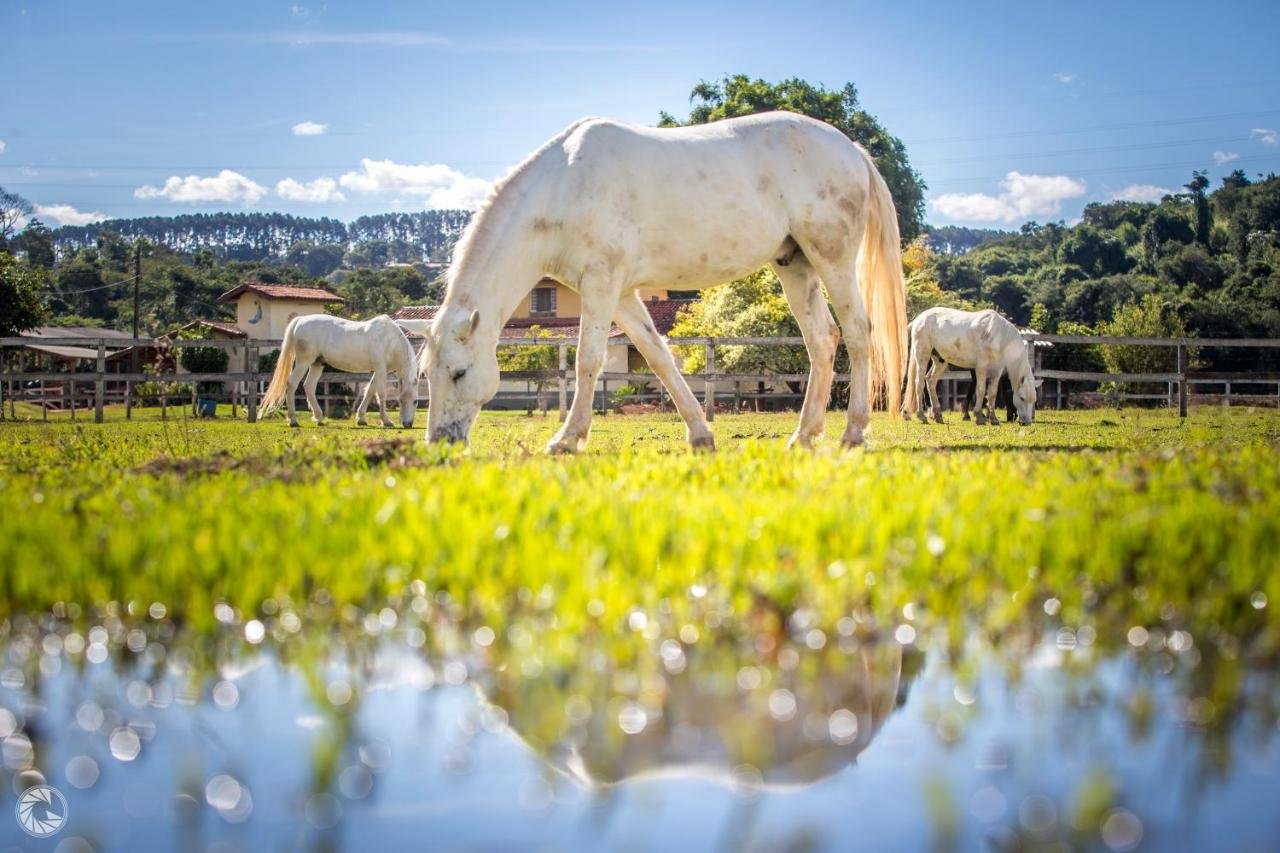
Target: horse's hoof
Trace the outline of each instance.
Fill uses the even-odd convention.
[[[354,423],[359,427],[363,427],[367,426],[367,424],[365,420],[358,420]]]
[[[707,452],[711,453],[715,452],[715,441],[713,435],[709,434],[703,436],[691,437],[689,440],[691,450],[698,452]]]
[[[575,452],[572,444],[564,442],[550,442],[547,447],[547,453],[554,456],[563,455],[571,455]]]
[[[943,424],[944,420],[941,414],[939,412],[933,416],[933,421],[938,424]]]
[[[923,424],[927,425],[929,422],[928,418],[925,414],[921,412],[922,413],[917,413],[917,417],[919,421]]]
[[[293,421],[289,423],[289,427],[295,429],[299,428],[299,426],[298,422],[294,421]]]
[[[812,451],[814,436],[806,435],[796,431],[789,439],[787,443],[787,449],[799,448]]]

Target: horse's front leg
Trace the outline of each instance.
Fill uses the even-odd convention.
[[[693,450],[715,450],[714,437],[702,409],[679,369],[670,350],[655,328],[651,316],[636,292],[621,297],[613,318],[645,359],[668,392],[687,427],[687,440]]]
[[[935,358],[931,360],[928,375],[928,382],[929,404],[934,422],[941,424],[944,423],[937,388],[939,381],[948,368],[947,362]]]
[[[798,426],[788,443],[788,447],[811,447],[813,440],[822,434],[825,424],[825,414],[830,397],[836,352],[840,339],[840,330],[833,319],[820,286],[817,274],[804,255],[794,255],[788,264],[773,263],[773,270],[782,283],[784,294],[800,328],[810,362],[809,377]]]
[[[1000,379],[1003,371],[1001,369],[997,369],[989,380],[987,390],[988,412],[988,421],[989,425],[996,426],[1000,423],[996,413],[995,406],[998,393]]]
[[[385,367],[375,369],[370,386],[376,390],[379,407],[381,423],[384,428],[393,428],[394,424],[387,413],[387,371]]]
[[[295,398],[298,387],[307,375],[312,366],[299,360],[294,365],[290,373],[285,398],[289,427],[298,427]]]
[[[359,426],[365,426],[367,409],[375,393],[375,383],[372,377],[366,385],[365,391],[362,395],[356,410],[355,424]]]
[[[553,454],[572,453],[585,448],[591,424],[595,385],[605,361],[609,331],[617,303],[617,295],[613,293],[592,292],[592,284],[585,278],[581,286],[582,312],[576,363],[576,382],[573,399],[566,421],[548,444],[548,452]],[[597,283],[595,288],[600,288],[603,283]]]

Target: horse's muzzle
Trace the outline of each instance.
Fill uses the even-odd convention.
[[[428,434],[428,441],[433,442],[445,441],[452,444],[461,443],[468,444],[468,423],[464,420],[457,420],[429,429]]]

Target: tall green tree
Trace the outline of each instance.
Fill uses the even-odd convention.
[[[1195,171],[1191,180],[1184,186],[1193,202],[1195,214],[1195,241],[1208,247],[1212,222],[1209,202],[1205,191],[1209,186],[1209,181],[1204,171]]]
[[[48,313],[44,298],[44,293],[47,274],[44,269],[22,264],[6,252],[0,252],[0,337],[13,336],[39,325],[47,319]]]
[[[927,187],[920,175],[911,167],[904,144],[884,128],[875,117],[861,108],[856,87],[850,82],[839,90],[828,90],[797,78],[790,78],[774,84],[739,73],[714,82],[702,81],[693,88],[690,97],[692,108],[685,125],[700,124],[728,118],[775,110],[796,112],[827,122],[864,147],[872,157],[890,189],[898,214],[900,235],[904,242],[909,242],[923,232],[925,210],[924,193]],[[660,126],[676,126],[682,123],[664,111],[660,116]]]

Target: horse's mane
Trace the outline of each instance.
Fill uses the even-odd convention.
[[[595,119],[590,116],[575,121],[528,156],[505,176],[495,183],[485,200],[478,207],[460,239],[455,245],[452,258],[446,276],[446,284],[452,283],[456,272],[465,267],[477,244],[492,232],[504,216],[527,192],[528,177],[537,161],[548,151],[560,144],[580,126]]]

